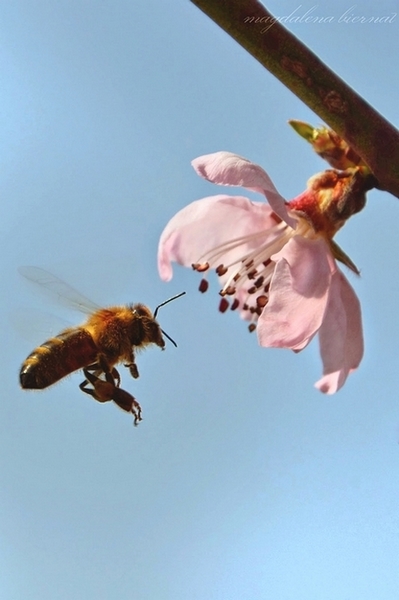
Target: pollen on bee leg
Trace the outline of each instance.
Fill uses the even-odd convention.
[[[230,305],[228,300],[227,299],[223,297],[224,298],[221,298],[219,305],[219,312],[224,313],[228,309],[229,305]]]
[[[200,283],[199,288],[198,288],[201,293],[205,293],[208,289],[209,285],[208,281],[206,279],[202,279]]]
[[[198,272],[204,272],[208,270],[209,268],[209,263],[207,262],[203,263],[193,263],[192,266],[193,270],[195,270]]]

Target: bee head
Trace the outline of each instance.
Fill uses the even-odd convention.
[[[165,342],[162,335],[162,331],[159,325],[156,321],[150,309],[146,306],[142,304],[136,304],[131,306],[131,310],[133,315],[131,326],[130,338],[133,345],[138,346],[154,343],[163,349],[165,346]]]
[[[156,320],[156,318],[159,308],[185,294],[185,292],[182,292],[157,306],[153,315],[149,308],[142,304],[136,304],[131,306],[132,313],[136,317],[133,322],[132,327],[132,344],[137,345],[153,343],[164,349],[165,345],[163,335],[177,347],[176,342],[164,331],[161,328]]]

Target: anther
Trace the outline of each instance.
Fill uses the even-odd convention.
[[[266,305],[268,301],[268,297],[263,295],[261,295],[256,298],[256,300],[257,306],[260,308],[264,308]]]
[[[207,262],[205,263],[194,263],[192,264],[192,268],[198,272],[203,272],[209,269],[209,263]]]
[[[246,291],[250,294],[254,294],[257,290],[258,289],[254,286],[253,286]]]
[[[237,298],[235,298],[231,306],[231,310],[236,310],[238,307],[239,306],[239,302]]]
[[[221,276],[227,273],[228,269],[222,264],[215,269],[218,276]]]
[[[233,286],[228,286],[224,291],[226,295],[235,295],[236,291],[236,288]]]
[[[206,292],[208,290],[209,284],[207,280],[206,279],[202,279],[199,286],[199,291],[202,293]]]
[[[229,302],[226,298],[222,298],[220,301],[219,306],[219,311],[222,313],[226,312],[229,306]]]
[[[255,323],[251,323],[248,327],[249,332],[251,333],[256,329],[256,325]]]
[[[260,276],[255,282],[254,285],[256,288],[260,288],[263,284],[264,280],[264,276]]]
[[[255,269],[253,269],[253,270],[247,273],[247,278],[251,280],[255,278],[257,274],[257,270]]]

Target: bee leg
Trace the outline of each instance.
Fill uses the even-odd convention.
[[[87,378],[87,373],[89,373],[93,374],[94,378],[97,379],[100,375],[104,373],[104,371],[99,362],[91,364],[83,369],[84,373]],[[93,383],[91,380],[89,381]]]
[[[102,372],[100,368],[98,363],[94,363],[83,369],[84,374],[86,378],[79,386],[82,391],[91,395],[94,395],[94,391],[86,387],[90,382],[94,388],[94,383],[97,381],[98,377]]]
[[[115,385],[115,387],[120,387],[121,379],[120,375],[116,368],[112,368],[112,371],[109,373],[105,373],[105,376],[107,380]]]
[[[89,368],[85,368],[84,370],[84,374],[86,378],[83,382],[79,384],[79,388],[85,393],[89,394],[90,395],[94,395],[94,391],[86,387],[91,383],[92,376],[89,372]]]
[[[100,402],[106,402],[112,400],[123,410],[133,414],[135,427],[142,419],[141,414],[141,406],[131,394],[119,387],[120,381],[120,376],[117,370],[113,367],[112,372],[104,372],[99,369],[97,364],[95,364],[83,369],[84,374],[86,378],[79,386],[82,391],[90,395],[96,400]],[[99,377],[102,373],[105,377],[105,380]],[[93,387],[93,389],[87,387],[90,383]]]
[[[94,399],[98,400],[97,396],[96,395],[95,389],[88,388],[86,387],[89,383],[89,382],[86,378],[80,385],[79,383],[79,388],[85,393],[92,396]]]
[[[134,425],[137,426],[138,422],[142,420],[141,413],[141,406],[132,395],[125,390],[119,387],[120,385],[120,376],[118,371],[114,368],[113,368],[111,373],[105,373],[106,381],[113,385],[113,394],[112,399],[121,409],[134,415]]]
[[[113,400],[121,409],[125,411],[133,414],[134,418],[134,425],[136,426],[142,420],[141,413],[141,406],[132,395],[123,389],[115,387],[113,396]]]
[[[101,379],[96,374],[100,372],[97,368],[93,374],[90,369],[94,366],[83,369],[86,379],[78,386],[82,391],[92,396],[96,400],[100,402],[105,402],[109,401],[113,399],[114,391],[117,389],[113,381],[105,381]],[[87,387],[90,383],[93,387],[93,389]]]
[[[86,387],[89,383],[89,382],[86,378],[80,385],[79,383],[79,388],[85,393],[92,395],[94,394],[94,390],[89,389]]]
[[[94,371],[96,367],[99,372],[97,375],[105,374],[103,375],[111,374],[113,380],[116,379],[118,383],[115,385],[119,386],[120,382],[120,376],[118,372],[115,368],[111,366],[104,355],[100,354],[99,353],[97,362],[87,368]]]
[[[95,385],[99,379],[98,375],[102,373],[101,372],[98,368],[98,367],[97,363],[83,369],[83,372],[86,378],[86,383],[91,383],[94,387]]]
[[[136,379],[139,377],[139,374],[137,366],[135,363],[127,363],[123,365],[128,368],[132,377]]]
[[[133,352],[132,348],[128,356],[125,357],[129,360],[123,365],[128,368],[132,377],[136,379],[139,377],[139,373],[138,368],[135,362],[135,357]]]

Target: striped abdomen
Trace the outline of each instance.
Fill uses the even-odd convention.
[[[74,328],[63,332],[57,336],[48,340],[34,350],[23,363],[20,373],[20,383],[23,389],[43,389],[53,384],[74,371],[96,362],[98,354],[98,350],[90,334],[84,328]]]

